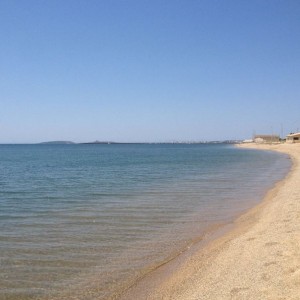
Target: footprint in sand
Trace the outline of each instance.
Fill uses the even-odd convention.
[[[271,265],[275,265],[278,264],[274,261],[270,261],[272,262],[268,262],[263,265],[266,267],[267,267]]]
[[[263,280],[268,281],[270,280],[271,276],[269,274],[265,273],[263,273],[261,277]]]
[[[272,246],[279,244],[278,242],[267,242],[269,243],[265,243],[265,246],[269,247]]]
[[[238,294],[247,290],[249,290],[249,288],[240,288],[236,287],[238,288],[233,288],[230,292],[232,297],[233,296],[234,296]]]
[[[247,239],[247,241],[251,241],[257,239],[255,237],[251,237]]]
[[[284,219],[283,222],[286,223],[290,222],[292,220],[290,219]]]
[[[295,273],[300,270],[300,268],[298,267],[292,267],[291,269],[290,267],[286,273],[291,274]]]

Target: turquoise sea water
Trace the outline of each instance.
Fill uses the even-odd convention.
[[[0,299],[96,299],[106,299],[147,272],[176,255],[215,224],[226,224],[243,211],[261,200],[265,192],[286,174],[291,164],[287,156],[271,152],[239,149],[228,145],[174,145],[164,144],[156,145],[140,144],[112,145],[0,145]]]

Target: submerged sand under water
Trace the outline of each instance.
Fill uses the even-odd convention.
[[[126,208],[125,216],[130,222],[122,222],[126,235],[119,235],[116,240],[120,241],[120,237],[125,238],[131,246],[125,253],[124,247],[120,247],[120,256],[114,256],[112,261],[107,258],[101,262],[99,256],[106,254],[97,245],[99,232],[102,228],[95,218],[98,212],[90,208],[92,215],[85,213],[82,218],[72,212],[63,216],[69,216],[69,223],[70,235],[66,235],[57,245],[61,251],[60,260],[55,259],[56,248],[50,243],[43,244],[44,248],[37,247],[26,253],[21,249],[21,259],[34,257],[34,262],[29,269],[22,269],[22,260],[14,261],[14,281],[8,279],[4,281],[7,285],[0,299],[86,299],[107,299],[111,295],[110,299],[167,299],[185,299],[189,294],[194,288],[193,281],[197,280],[198,272],[202,273],[205,269],[206,261],[214,261],[214,254],[220,250],[216,246],[222,239],[211,243],[210,241],[232,229],[232,221],[236,215],[240,215],[242,211],[251,207],[261,199],[259,185],[265,176],[266,166],[262,166],[261,176],[255,176],[255,172],[260,166],[249,168],[249,161],[232,170],[233,173],[238,172],[233,179],[239,189],[232,189],[232,182],[228,182],[231,164],[228,160],[228,165],[224,172],[220,174],[218,178],[213,177],[217,183],[214,189],[206,190],[213,193],[210,197],[224,199],[224,205],[219,205],[218,218],[213,209],[206,208],[204,217],[197,209],[194,214],[188,213],[189,218],[179,219],[177,210],[172,214],[166,210],[167,205],[159,208],[151,201],[145,201],[145,215],[139,214],[141,221],[145,221],[145,217],[151,217],[149,203],[152,203],[154,223],[153,232],[157,233],[160,226],[168,225],[172,230],[163,235],[146,241],[142,240],[140,244],[134,243],[128,234],[132,231],[136,234],[137,230],[142,232],[142,236],[149,236],[140,222],[134,225],[128,215],[132,211]],[[195,178],[192,183],[189,177],[186,183],[182,182],[172,185],[168,181],[168,191],[176,192],[178,201],[185,197],[183,212],[187,209],[187,200],[194,194],[196,200],[199,196],[199,191],[205,190]],[[270,182],[274,182],[274,178],[281,178],[285,172],[279,175],[285,164],[279,164],[272,169],[278,171],[278,176],[270,175]],[[159,193],[154,193],[152,189],[149,193],[150,198],[160,199],[165,194]],[[56,225],[55,237],[57,238],[65,227]],[[112,225],[123,220],[121,214],[117,214]],[[187,299],[206,299],[197,295]],[[36,235],[47,240],[47,236],[43,230],[43,235]],[[83,235],[79,235],[80,228],[84,228]],[[244,193],[239,184],[245,184]],[[276,157],[269,153],[263,157]],[[206,180],[211,186],[211,177]],[[229,187],[226,189],[222,188],[222,184]],[[249,175],[248,184],[245,175]],[[68,247],[70,239],[72,247]],[[65,276],[66,270],[70,276]],[[131,226],[125,228],[126,223]],[[2,271],[2,278],[6,275]],[[13,286],[17,279],[18,284]],[[209,299],[218,299],[213,296]],[[274,163],[272,158],[270,164]],[[30,283],[32,289],[28,288]],[[183,191],[188,192],[188,196]],[[82,271],[78,272],[79,267]],[[244,168],[247,167],[247,173]],[[172,212],[173,208],[169,206]],[[111,232],[116,234],[115,230]]]
[[[272,150],[287,153],[293,159],[293,166],[288,176],[267,193],[263,202],[236,220],[234,226],[224,235],[210,242],[204,247],[198,244],[194,248],[187,251],[181,258],[162,268],[155,274],[144,279],[125,292],[119,299],[146,299],[150,300],[165,299],[189,300],[196,299],[300,299],[300,163],[300,144],[258,145],[243,145],[239,147],[266,150]]]

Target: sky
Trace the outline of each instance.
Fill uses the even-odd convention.
[[[253,133],[262,134],[286,134],[300,129],[300,0],[241,0],[237,1],[193,0],[117,0],[47,0],[0,0],[0,143],[32,143],[56,140],[68,140],[76,142],[103,141],[134,142],[156,142],[240,139],[251,138]]]

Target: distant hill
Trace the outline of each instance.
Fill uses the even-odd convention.
[[[46,142],[39,143],[42,144],[77,144],[71,141],[48,141]]]

